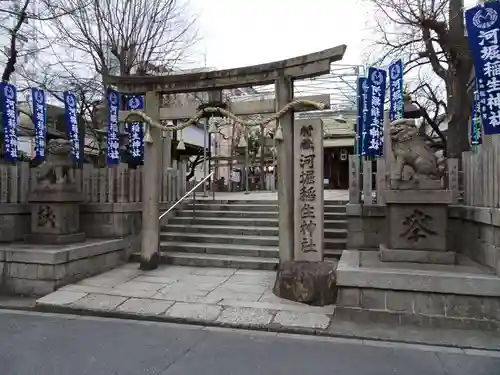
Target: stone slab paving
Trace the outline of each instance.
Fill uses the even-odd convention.
[[[181,319],[209,324],[256,327],[280,327],[318,329],[327,329],[335,306],[318,307],[310,306],[278,298],[272,292],[275,275],[275,271],[266,271],[218,268],[204,268],[163,265],[152,271],[140,271],[137,264],[131,263],[113,270],[64,287],[36,301],[36,306],[95,311],[108,313],[112,312],[142,316],[162,317],[166,319]]]
[[[277,200],[277,192],[267,191],[252,191],[245,195],[245,192],[216,192],[214,196],[212,193],[208,193],[208,197],[203,197],[202,194],[197,194],[196,200],[240,200]],[[324,189],[324,200],[333,200],[348,201],[348,190],[342,190]]]

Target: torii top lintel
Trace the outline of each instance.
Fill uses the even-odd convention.
[[[342,60],[347,47],[345,44],[318,52],[279,61],[257,65],[223,70],[183,74],[156,76],[107,76],[108,84],[117,85],[121,93],[144,93],[150,91],[158,91],[164,93],[181,93],[206,91],[271,84],[281,75],[286,75],[296,79],[304,79],[330,73],[330,63]]]

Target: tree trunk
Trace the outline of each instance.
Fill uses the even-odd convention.
[[[468,81],[468,75],[464,72],[455,75],[449,86],[448,93],[448,107],[450,110],[451,117],[450,122],[448,125],[447,140],[447,157],[461,159],[462,152],[469,150],[469,123],[471,112],[471,105],[469,95],[466,89]]]

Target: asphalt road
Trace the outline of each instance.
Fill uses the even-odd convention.
[[[500,375],[500,354],[495,352],[463,351],[456,349],[354,340],[349,340],[219,329],[207,329],[201,327],[48,314],[11,312],[5,310],[0,312],[0,375],[129,375],[155,374],[170,375],[254,375],[309,375],[387,375],[391,374],[412,375]]]

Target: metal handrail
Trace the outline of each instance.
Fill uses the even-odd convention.
[[[215,170],[208,175],[206,176],[188,192],[181,198],[177,201],[168,209],[161,215],[159,216],[159,220],[160,220],[180,203],[191,194],[194,193],[197,188],[208,179],[215,174]]]

